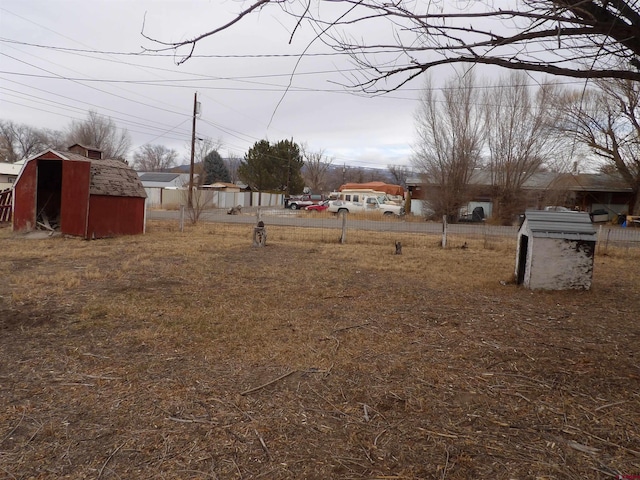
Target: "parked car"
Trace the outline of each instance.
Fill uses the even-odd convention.
[[[458,222],[483,222],[485,219],[484,207],[480,206],[476,206],[471,213],[463,212],[459,217]]]
[[[285,198],[284,206],[293,210],[301,209],[309,206],[321,203],[327,198],[323,195],[317,194],[304,194],[302,195],[293,196]]]
[[[392,215],[401,216],[405,214],[404,206],[395,204],[389,201],[385,194],[376,196],[367,194],[347,194],[339,200],[334,200],[330,201],[328,211],[332,213],[342,214],[343,213],[376,213],[390,216]]]
[[[321,212],[327,210],[329,206],[329,202],[330,201],[326,200],[321,203],[313,205],[308,205],[310,206],[305,207],[306,210],[314,212]]]

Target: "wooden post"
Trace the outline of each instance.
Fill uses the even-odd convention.
[[[348,213],[346,212],[342,212],[342,230],[339,242],[344,245],[346,242],[346,235],[347,231],[346,226],[346,221]]]
[[[184,221],[185,211],[185,207],[186,206],[182,205],[180,207],[180,232],[183,233],[184,229]]]
[[[486,224],[485,222],[483,227],[484,235],[484,247],[485,249],[489,248],[489,230],[487,222]]]
[[[442,243],[442,248],[446,248],[447,238],[447,219],[446,215],[443,215],[443,224]]]
[[[599,225],[598,230],[596,245],[597,251],[602,252],[602,248],[601,244],[602,240],[602,229],[603,231],[602,225]]]
[[[193,208],[193,201],[192,194],[193,196],[194,176],[194,159],[195,155],[196,121],[196,117],[198,112],[197,91],[194,95],[194,103],[193,108],[192,127],[191,148],[190,159],[189,182],[188,203],[189,210]]]

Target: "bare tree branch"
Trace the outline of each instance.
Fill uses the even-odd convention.
[[[640,3],[630,0],[520,0],[516,7],[503,10],[495,7],[493,1],[466,2],[461,8],[454,2],[435,0],[427,3],[399,0],[388,2],[381,0],[317,0],[315,9],[310,8],[310,3],[291,0],[260,0],[243,10],[231,21],[189,40],[178,42],[166,42],[142,35],[163,47],[156,51],[190,46],[192,51],[178,63],[186,61],[191,55],[197,43],[233,26],[250,13],[270,4],[276,4],[295,21],[294,35],[304,21],[311,24],[321,41],[338,52],[347,53],[362,70],[350,86],[373,94],[393,91],[430,69],[444,64],[476,63],[577,78],[615,78],[640,81]],[[392,26],[391,42],[380,42],[380,22],[386,22]],[[381,59],[380,51],[390,55]],[[342,5],[343,13],[335,15]]]
[[[242,18],[265,5],[269,3],[277,3],[282,0],[259,0],[237,15],[234,19],[222,26],[202,34],[192,39],[179,42],[168,42],[159,40],[146,35],[144,32],[145,23],[144,23],[140,34],[145,38],[159,44],[167,46],[166,48],[152,49],[143,49],[146,51],[156,52],[177,49],[178,47],[187,45],[191,47],[190,53],[177,63],[181,64],[188,60],[192,55],[195,49],[196,44],[203,39],[225,30],[242,20]]]
[[[599,90],[591,89],[584,92],[567,92],[557,97],[553,103],[558,111],[560,120],[557,125],[560,131],[574,138],[591,149],[593,153],[603,160],[624,179],[632,190],[632,199],[629,206],[629,213],[637,212],[640,207],[640,122],[637,118],[640,114],[640,85],[636,82],[624,80],[598,81]]]

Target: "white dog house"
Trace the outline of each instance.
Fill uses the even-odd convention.
[[[530,210],[525,213],[525,219],[518,233],[515,275],[517,283],[531,289],[561,290],[566,289],[590,289],[592,281],[596,236],[596,231],[588,214],[579,212],[555,212]]]

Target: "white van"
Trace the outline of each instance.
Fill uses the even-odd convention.
[[[344,191],[339,193],[338,198],[329,202],[328,211],[334,213],[376,213],[386,215],[404,215],[404,206],[396,204],[390,201],[386,194],[380,192],[368,191]]]

